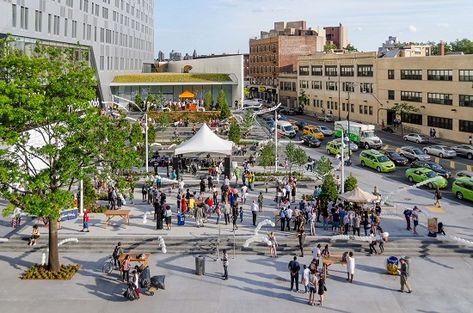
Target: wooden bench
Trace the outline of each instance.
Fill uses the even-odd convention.
[[[121,253],[118,259],[120,265],[120,269],[127,255],[129,256],[129,259],[130,263],[135,262],[137,262],[146,267],[147,266],[149,265],[149,259],[150,253]]]
[[[126,225],[129,225],[129,216],[130,210],[108,210],[104,212],[106,218],[105,225],[108,225],[111,219],[116,216],[121,217],[125,220]]]

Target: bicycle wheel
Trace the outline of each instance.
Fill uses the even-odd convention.
[[[103,265],[102,269],[102,272],[109,274],[112,272],[113,268],[113,266],[112,261],[108,261]]]

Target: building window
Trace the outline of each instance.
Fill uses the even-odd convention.
[[[354,75],[354,66],[340,66],[340,76],[347,77],[353,77]]]
[[[401,70],[401,80],[422,80],[422,70]]]
[[[100,70],[104,70],[104,56],[100,56]]]
[[[473,70],[459,70],[459,80],[462,81],[473,81]]]
[[[323,89],[322,88],[322,81],[312,81],[311,84],[312,89],[319,90]]]
[[[465,107],[473,107],[473,95],[459,95],[459,105]]]
[[[373,106],[370,106],[368,107],[369,111],[369,115],[373,115]]]
[[[72,24],[72,36],[73,38],[77,38],[77,21],[74,21],[73,19]]]
[[[325,66],[325,76],[336,76],[338,75],[337,70],[337,66]]]
[[[364,109],[364,114],[367,115],[368,113],[368,108],[365,104]]]
[[[17,25],[17,6],[16,4],[12,4],[12,27],[16,27]]]
[[[373,93],[373,84],[371,83],[360,83],[360,92],[363,93]]]
[[[50,34],[52,30],[52,15],[50,14],[48,14],[48,33]]]
[[[308,87],[308,81],[304,80],[300,80],[300,88],[307,89]]]
[[[421,114],[411,113],[402,113],[401,117],[403,122],[411,124],[422,125],[422,116]]]
[[[87,40],[91,40],[91,32],[92,34],[91,26],[89,23],[87,26]]]
[[[309,74],[309,66],[299,66],[299,75],[304,76],[308,76]]]
[[[59,31],[60,27],[59,22],[60,24],[60,16],[54,15],[54,21],[53,34],[55,35],[59,35]]]
[[[428,116],[428,126],[441,128],[446,129],[452,129],[452,119],[448,118],[439,117],[433,116]]]
[[[473,121],[461,120],[459,120],[459,131],[464,132],[473,133]]]
[[[388,70],[388,79],[390,80],[394,80],[395,78],[395,71],[391,69],[392,70]]]
[[[84,8],[83,6],[84,12],[88,13],[89,1],[90,0],[84,0]]]
[[[69,19],[65,18],[64,23],[64,36],[67,36],[68,34],[68,20]]]
[[[428,103],[437,104],[448,105],[452,105],[453,103],[452,96],[451,94],[433,93],[428,93],[427,95]]]
[[[351,113],[354,113],[355,111],[355,106],[352,102],[351,107]]]
[[[401,91],[401,100],[405,101],[418,102],[422,102],[422,94],[421,92],[407,91]]]
[[[353,92],[355,91],[355,87],[353,83],[351,82],[342,82],[342,90],[345,92]]]
[[[373,66],[371,65],[358,65],[357,68],[357,76],[362,77],[373,77]]]
[[[452,74],[452,70],[427,70],[428,80],[443,81],[452,81],[453,76]]]
[[[338,90],[337,82],[331,81],[326,81],[326,90],[330,90],[334,91]]]
[[[40,32],[42,31],[42,12],[38,10],[35,10],[35,31]]]
[[[29,11],[27,7],[21,6],[20,9],[20,28],[27,30],[28,28],[28,13]]]
[[[311,72],[312,76],[323,76],[323,71],[322,66],[312,66],[311,68]]]
[[[395,100],[395,91],[393,90],[388,90],[388,100]]]

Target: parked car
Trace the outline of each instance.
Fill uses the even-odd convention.
[[[349,149],[353,152],[355,152],[359,150],[359,146],[353,142],[351,140],[349,143]],[[337,138],[333,140],[341,142],[342,139],[341,138]]]
[[[462,145],[458,145],[451,147],[456,153],[457,155],[466,157],[469,159],[473,159],[473,145],[472,145],[460,144]]]
[[[456,174],[455,178],[466,178],[473,179],[473,172],[471,171],[458,171]]]
[[[423,148],[423,151],[428,154],[437,156],[441,158],[453,158],[457,155],[455,151],[451,148],[445,145],[432,145],[427,147]]]
[[[296,121],[296,124],[299,128],[301,131],[306,125],[307,127],[308,123],[304,121]]]
[[[332,114],[327,114],[323,115],[320,115],[317,117],[319,121],[330,122],[334,122],[334,118]]]
[[[409,141],[419,143],[427,143],[429,142],[429,138],[423,135],[414,133],[410,133],[405,135],[404,134],[403,138],[405,141]]]
[[[299,129],[297,121],[296,121],[292,119],[288,119],[288,122],[291,123],[291,124],[296,132],[297,132],[301,129]]]
[[[320,147],[321,143],[318,139],[312,136],[308,135],[303,135],[301,138],[301,139],[303,142],[303,144],[309,147]]]
[[[366,166],[375,169],[379,172],[391,172],[395,170],[395,165],[387,156],[383,154],[378,151],[370,149],[372,150],[365,150],[361,152],[359,157],[362,167]]]
[[[427,168],[432,170],[439,174],[439,175],[448,179],[452,177],[452,172],[447,169],[441,165],[435,162],[431,161],[422,161],[418,160],[411,163],[411,168]]]
[[[406,157],[402,156],[398,153],[394,151],[385,151],[385,155],[398,166],[406,166],[409,162],[409,161]]]
[[[312,136],[318,139],[319,140],[323,140],[324,138],[324,134],[318,130],[315,126],[311,125],[305,125],[303,129],[303,134]]]
[[[324,134],[324,136],[332,136],[333,134],[333,130],[332,130],[326,126],[318,125],[320,126],[317,126],[318,131]]]
[[[328,142],[326,146],[326,150],[329,155],[341,155],[342,144],[341,141],[333,140],[329,142]],[[350,154],[351,156],[351,151],[346,145],[344,149],[345,154]]]
[[[410,168],[406,170],[405,174],[408,179],[411,183],[418,183],[423,182],[429,179],[434,179],[426,185],[431,189],[438,188],[442,189],[447,187],[448,181],[444,177],[440,176],[432,170],[427,168]]]
[[[452,185],[452,192],[457,198],[461,200],[463,199],[471,201],[473,201],[473,180],[472,180],[468,178],[459,178],[454,181]]]
[[[411,161],[418,160],[428,161],[432,158],[430,156],[424,153],[421,149],[411,146],[405,146],[400,148],[399,154],[407,158]]]

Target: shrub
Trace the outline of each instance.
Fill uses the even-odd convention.
[[[235,144],[239,144],[241,136],[241,132],[239,124],[235,122],[232,122],[229,129],[228,135],[228,139],[235,143]]]
[[[345,181],[344,186],[344,191],[347,192],[354,190],[357,186],[357,179],[351,174],[350,174]]]
[[[35,264],[30,268],[23,272],[20,278],[26,280],[71,280],[80,267],[78,264],[72,265],[61,265],[59,271],[55,272],[48,271],[46,265],[41,265]]]
[[[149,112],[148,117],[153,120],[157,122],[161,115],[167,116],[169,123],[173,123],[180,120],[186,121],[186,120],[190,123],[202,123],[207,122],[211,119],[218,119],[220,116],[220,112],[218,111],[194,112],[184,111],[176,111],[172,112]]]

